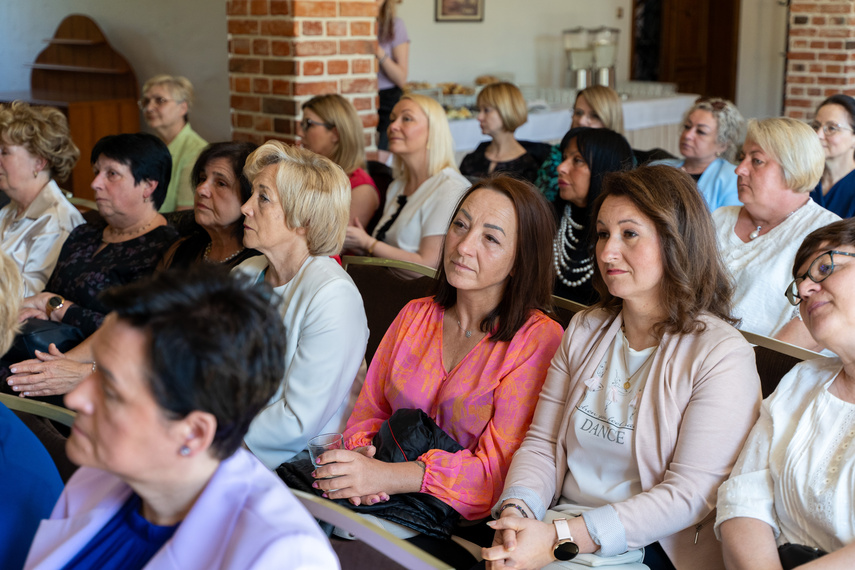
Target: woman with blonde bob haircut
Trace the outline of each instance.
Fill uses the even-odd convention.
[[[455,206],[469,184],[454,165],[454,146],[445,112],[439,103],[427,96],[416,94],[407,94],[395,105],[390,116],[391,123],[388,129],[389,149],[394,155],[393,171],[394,179],[387,192],[385,209],[372,236],[367,233],[359,223],[348,228],[345,247],[368,255],[412,262],[436,268],[440,262],[441,244]]]
[[[309,439],[321,433],[342,431],[364,376],[355,382],[365,352],[368,330],[361,295],[346,272],[330,256],[340,252],[345,235],[350,201],[349,181],[341,168],[328,159],[305,149],[270,140],[249,156],[244,172],[252,183],[252,196],[240,209],[245,216],[244,245],[263,254],[247,260],[235,269],[271,286],[281,299],[279,310],[288,333],[285,354],[285,375],[278,390],[252,423],[245,439],[246,446],[269,468],[274,468],[304,450]]]
[[[812,339],[798,315],[780,293],[791,280],[790,272],[792,260],[800,243],[811,231],[841,219],[810,200],[809,193],[816,185],[824,171],[825,156],[817,136],[807,124],[791,118],[771,118],[750,121],[740,163],[735,170],[738,177],[738,198],[744,205],[719,208],[713,214],[719,249],[734,280],[734,316],[741,319],[740,328],[815,350],[820,349]]]
[[[362,123],[353,105],[339,94],[328,94],[314,97],[302,105],[303,117],[299,124],[302,143],[304,147],[331,160],[342,168],[349,178],[351,189],[350,220],[358,219],[363,226],[367,226],[380,204],[380,195],[375,183],[364,169],[366,165],[364,146],[364,131]]]
[[[143,86],[143,96],[138,102],[140,108],[148,125],[167,146],[172,158],[172,172],[165,200],[160,208],[160,212],[169,212],[179,209],[191,209],[194,204],[194,186],[191,179],[192,169],[201,152],[209,144],[192,129],[189,123],[189,111],[194,101],[194,91],[192,83],[186,77],[161,74],[151,78]]]
[[[79,150],[71,140],[67,120],[59,110],[49,107],[33,107],[19,100],[7,105],[0,105],[0,188],[12,200],[0,210],[0,250],[9,255],[18,267],[24,284],[23,295],[29,297],[42,291],[56,264],[63,244],[73,229],[84,221],[80,213],[65,197],[55,180],[63,181],[67,179],[79,157]]]
[[[527,121],[527,106],[521,92],[515,85],[505,82],[486,85],[477,96],[478,118],[482,133],[491,137],[492,141],[482,143],[471,153],[464,157],[460,167],[461,173],[473,181],[501,171],[534,183],[540,164],[514,136],[514,132]]]

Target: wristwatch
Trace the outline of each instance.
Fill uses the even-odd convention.
[[[49,320],[53,311],[54,311],[63,307],[65,300],[62,296],[54,295],[48,299],[46,306],[46,313]]]
[[[579,547],[573,540],[567,519],[560,518],[553,521],[557,534],[557,540],[554,547],[553,556],[560,561],[568,561],[574,559],[579,553]]]

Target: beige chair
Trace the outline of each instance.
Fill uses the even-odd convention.
[[[554,308],[554,312],[553,319],[557,321],[566,330],[574,314],[588,308],[586,305],[560,297],[552,295],[552,300]]]
[[[341,549],[336,547],[341,544],[348,546],[353,545],[359,548],[366,545],[385,556],[388,560],[379,562],[378,568],[391,568],[395,564],[409,570],[418,570],[451,569],[451,567],[405,541],[398,538],[376,525],[359,516],[348,509],[328,500],[296,490],[291,490],[303,505],[315,518],[352,534],[359,542],[346,541],[342,543],[334,540],[333,544],[339,556],[343,570],[365,566],[360,564],[362,557],[351,548]]]
[[[3,393],[0,393],[0,401],[10,409],[14,411],[19,411],[41,417],[58,422],[70,428],[77,414],[69,409],[39,401]]]

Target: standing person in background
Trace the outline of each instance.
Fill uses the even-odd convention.
[[[836,94],[823,101],[817,109],[815,118],[810,124],[819,137],[826,158],[824,171],[819,183],[811,193],[813,201],[830,211],[844,218],[855,216],[855,99],[845,94]]]
[[[147,124],[167,146],[172,158],[172,173],[166,196],[159,211],[163,213],[177,210],[192,209],[194,205],[194,186],[191,181],[191,172],[198,157],[208,143],[193,130],[189,123],[189,110],[193,103],[194,93],[192,83],[183,76],[158,75],[145,82],[143,89],[143,96],[138,102]]]
[[[378,43],[375,49],[375,55],[378,61],[378,78],[379,100],[377,131],[379,135],[377,147],[379,152],[379,160],[384,163],[389,160],[387,130],[390,123],[389,115],[403,93],[403,88],[406,83],[408,75],[409,45],[410,40],[403,21],[395,15],[396,11],[395,4],[401,0],[377,0],[378,8]]]

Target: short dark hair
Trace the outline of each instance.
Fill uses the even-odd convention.
[[[843,245],[855,246],[855,218],[847,218],[817,229],[806,236],[796,253],[792,270],[794,280],[801,266],[810,260],[812,256],[820,252]]]
[[[623,135],[609,129],[602,128],[598,129],[587,127],[578,127],[569,130],[563,138],[559,146],[563,161],[564,155],[571,141],[575,139],[579,151],[586,163],[591,173],[587,202],[589,205],[595,202],[600,193],[604,176],[611,172],[627,170],[633,168],[633,153],[630,145]],[[557,212],[559,216],[563,214],[563,207],[566,203],[559,195],[556,199]]]
[[[816,112],[824,106],[831,104],[838,105],[844,108],[847,113],[849,118],[848,121],[850,127],[855,129],[855,99],[848,95],[840,93],[842,94],[835,94],[827,98],[816,108]]]
[[[180,419],[197,410],[212,414],[217,419],[217,427],[211,447],[213,455],[222,460],[232,455],[240,445],[253,419],[275,393],[284,375],[285,331],[272,291],[266,285],[257,285],[246,276],[230,275],[224,268],[201,264],[186,270],[168,270],[132,284],[107,290],[101,296],[103,301],[121,320],[146,333],[149,341],[149,382],[155,400],[169,418]]]
[[[557,230],[549,204],[539,191],[529,183],[506,175],[496,175],[481,180],[470,188],[459,201],[451,219],[456,216],[468,196],[479,189],[490,189],[507,196],[514,205],[517,224],[517,242],[513,267],[498,306],[485,317],[480,324],[480,330],[491,334],[492,340],[509,342],[530,317],[533,310],[552,311],[552,290],[554,283],[554,270],[552,262],[552,243]],[[456,304],[456,289],[448,283],[443,261],[439,266],[436,302],[444,308],[449,309]],[[445,240],[443,240],[443,255],[445,248]]]
[[[603,203],[609,197],[626,197],[645,216],[653,222],[659,238],[664,269],[661,290],[661,301],[667,313],[663,321],[655,325],[655,333],[686,334],[703,330],[705,325],[697,318],[706,311],[732,324],[737,322],[732,317],[732,282],[718,251],[714,227],[710,213],[692,178],[684,172],[669,166],[643,166],[631,171],[608,174],[604,180],[602,192],[593,207],[592,220],[596,221]],[[616,315],[622,309],[622,300],[611,295],[601,275],[598,264],[595,263],[594,286],[601,299],[599,306]],[[596,239],[596,230],[592,230],[592,239]]]
[[[90,163],[94,165],[100,155],[125,165],[130,169],[136,186],[143,181],[157,182],[157,186],[152,195],[153,204],[155,209],[159,209],[165,198],[171,177],[172,159],[166,144],[159,138],[151,134],[139,132],[105,136],[96,143],[91,152]]]

